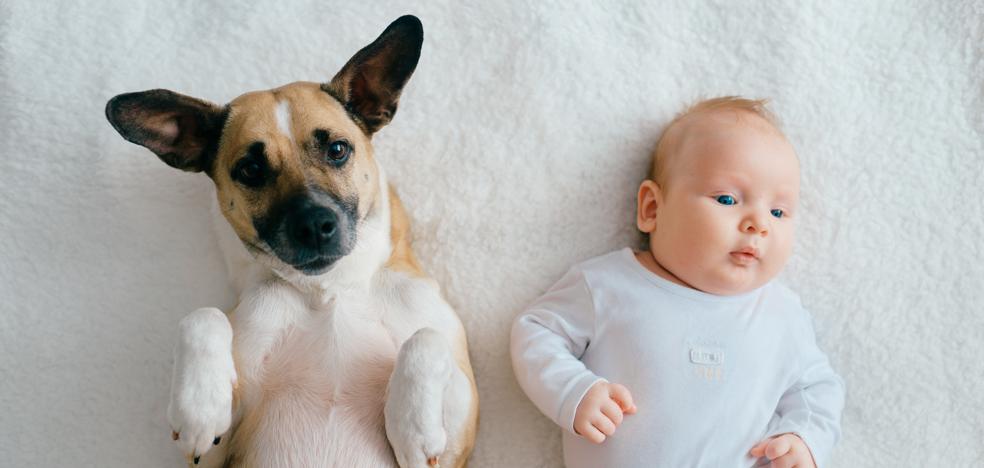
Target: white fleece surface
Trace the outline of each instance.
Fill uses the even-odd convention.
[[[514,315],[555,281],[574,262],[641,241],[634,228],[634,195],[661,127],[686,104],[698,98],[730,94],[770,98],[802,160],[802,206],[796,252],[782,276],[815,316],[819,342],[848,384],[843,439],[832,456],[836,467],[981,466],[984,462],[984,91],[984,6],[981,1],[650,2],[431,1],[424,4],[318,1],[220,5],[216,2],[44,2],[21,0],[0,2],[0,392],[0,466],[181,466],[165,417],[178,321],[199,306],[231,306],[231,292],[208,216],[209,179],[168,168],[149,151],[121,139],[103,117],[104,104],[117,93],[163,87],[223,104],[243,92],[301,80],[328,80],[348,58],[403,13],[417,14],[426,29],[422,57],[393,122],[374,138],[377,155],[408,206],[419,256],[459,311],[468,332],[482,406],[474,467],[561,467],[559,430],[538,413],[515,384],[507,353],[508,327]]]

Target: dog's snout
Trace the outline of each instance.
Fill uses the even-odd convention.
[[[269,216],[255,219],[254,224],[260,237],[276,257],[304,274],[311,275],[323,273],[339,259],[349,254],[354,246],[356,240],[355,223],[354,219],[357,208],[356,203],[346,204],[344,201],[317,190],[311,189],[291,197],[272,207]]]
[[[295,212],[288,221],[288,227],[291,238],[297,245],[312,249],[319,249],[331,242],[337,231],[338,223],[337,215],[332,211],[326,208],[318,206],[309,206]]]

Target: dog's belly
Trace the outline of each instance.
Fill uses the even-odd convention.
[[[242,419],[233,437],[230,456],[230,466],[289,467],[397,467],[385,433],[383,414],[386,389],[396,356],[396,347],[390,335],[379,321],[342,313],[336,308],[334,313],[313,314],[311,318],[287,331],[280,343],[270,351],[257,378],[244,391]]]

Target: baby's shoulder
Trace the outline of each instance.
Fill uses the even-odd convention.
[[[629,276],[633,274],[631,262],[635,262],[635,257],[633,251],[629,248],[624,248],[585,260],[572,267],[572,271],[576,271],[579,275],[583,276],[585,280],[589,285],[600,285],[614,282],[619,284],[621,277]]]
[[[813,325],[813,317],[803,305],[800,297],[797,293],[787,286],[777,281],[773,281],[763,287],[764,300],[765,306],[772,310],[777,316],[782,317],[784,322],[788,323],[790,327],[812,335]]]

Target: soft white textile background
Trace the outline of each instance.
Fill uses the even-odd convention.
[[[180,466],[164,417],[177,322],[199,306],[229,306],[232,298],[207,213],[210,183],[204,175],[179,173],[116,134],[102,116],[104,103],[117,93],[161,87],[223,103],[243,92],[301,80],[328,80],[355,51],[375,38],[390,21],[407,12],[420,16],[426,29],[422,58],[393,123],[375,138],[377,153],[410,209],[419,256],[458,309],[467,328],[482,401],[480,436],[472,462],[475,467],[560,467],[559,430],[538,414],[515,385],[507,355],[507,328],[513,316],[576,261],[640,241],[634,229],[633,195],[662,124],[696,97],[732,94],[771,98],[803,160],[803,206],[796,253],[783,276],[815,314],[820,343],[849,384],[843,439],[833,458],[838,467],[984,465],[984,258],[981,239],[984,229],[984,87],[984,8],[981,1],[650,2],[434,1],[419,5],[384,2],[39,2],[24,0],[0,3],[0,352],[0,466]]]

